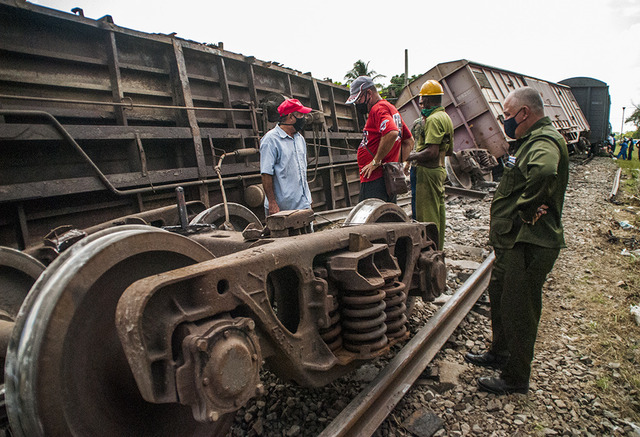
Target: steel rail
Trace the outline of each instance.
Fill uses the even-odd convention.
[[[352,436],[356,437],[371,436],[410,388],[429,363],[451,335],[476,302],[488,285],[495,256],[492,252],[474,273],[456,292],[450,299],[401,350],[394,358],[377,376],[321,433],[319,437],[329,437]]]
[[[608,200],[611,201],[615,198],[619,189],[622,168],[618,168],[618,169],[614,178],[613,186],[610,194]]]
[[[319,226],[323,226],[329,223],[334,223],[342,221],[347,217],[353,206],[342,208],[315,212],[315,216],[324,220],[318,223]],[[479,199],[486,197],[487,193],[482,191],[467,189],[445,185],[445,195],[456,195]],[[399,197],[396,202],[411,218],[411,197],[409,196]]]

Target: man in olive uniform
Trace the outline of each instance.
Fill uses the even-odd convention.
[[[414,126],[415,151],[409,155],[408,160],[415,163],[412,169],[411,179],[412,185],[412,209],[416,209],[413,218],[421,222],[432,222],[436,224],[439,232],[438,246],[441,251],[444,245],[445,225],[444,181],[446,181],[445,156],[450,156],[453,152],[453,128],[452,121],[442,105],[443,88],[436,80],[428,80],[421,86],[419,103],[421,107],[422,121]]]
[[[528,389],[535,343],[542,307],[542,287],[558,256],[560,249],[565,247],[561,218],[565,192],[568,182],[568,153],[565,140],[544,114],[543,102],[539,92],[525,86],[510,93],[504,103],[504,129],[507,136],[516,139],[514,156],[510,156],[491,206],[490,243],[494,247],[496,257],[489,286],[493,339],[489,350],[480,354],[466,353],[465,360],[473,364],[501,369],[501,377],[482,377],[478,379],[479,389],[498,394],[527,393]]]

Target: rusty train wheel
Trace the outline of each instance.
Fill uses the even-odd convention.
[[[19,315],[8,350],[6,372],[7,408],[13,434],[19,436],[69,435],[118,436],[168,435],[201,436],[223,433],[222,427],[230,426],[228,416],[213,424],[202,424],[194,420],[190,408],[177,404],[154,404],[144,401],[139,393],[117,335],[114,320],[117,301],[128,285],[141,278],[210,259],[212,255],[200,245],[184,237],[148,227],[134,227],[129,229],[111,230],[75,245],[52,263],[35,284]]]
[[[15,249],[0,246],[0,366],[4,370],[7,342],[11,335],[18,312],[29,291],[45,268],[41,262],[27,254]],[[0,383],[4,383],[4,372],[1,373]]]
[[[4,247],[0,247],[0,310],[4,312],[9,316],[15,319],[19,309],[27,294],[39,276],[44,271],[45,267],[42,263],[31,256],[25,253],[15,249]]]
[[[253,223],[259,226],[262,226],[260,221],[256,215],[250,210],[244,206],[236,203],[228,203],[229,216],[229,220],[235,231],[242,232],[248,224]],[[203,211],[191,220],[190,225],[201,224],[210,224],[215,226],[218,228],[222,226],[225,221],[225,215],[224,204],[219,204]]]
[[[357,204],[348,215],[344,222],[343,226],[351,226],[355,225],[388,222],[409,222],[410,220],[406,213],[397,204],[384,202],[383,200],[373,198],[367,199]]]

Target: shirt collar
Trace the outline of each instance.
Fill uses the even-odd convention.
[[[279,125],[276,125],[276,131],[281,138],[290,138],[295,139],[293,138],[297,135],[301,135],[299,131],[298,133],[297,131],[292,135],[287,134]]]
[[[523,140],[520,142],[522,142],[531,135],[533,131],[547,125],[551,125],[552,124],[551,120],[548,116],[544,116],[533,124],[529,129],[519,140]]]

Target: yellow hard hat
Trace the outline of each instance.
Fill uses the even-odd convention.
[[[439,82],[435,80],[427,80],[422,86],[419,93],[420,96],[439,95],[444,95],[443,89]]]

